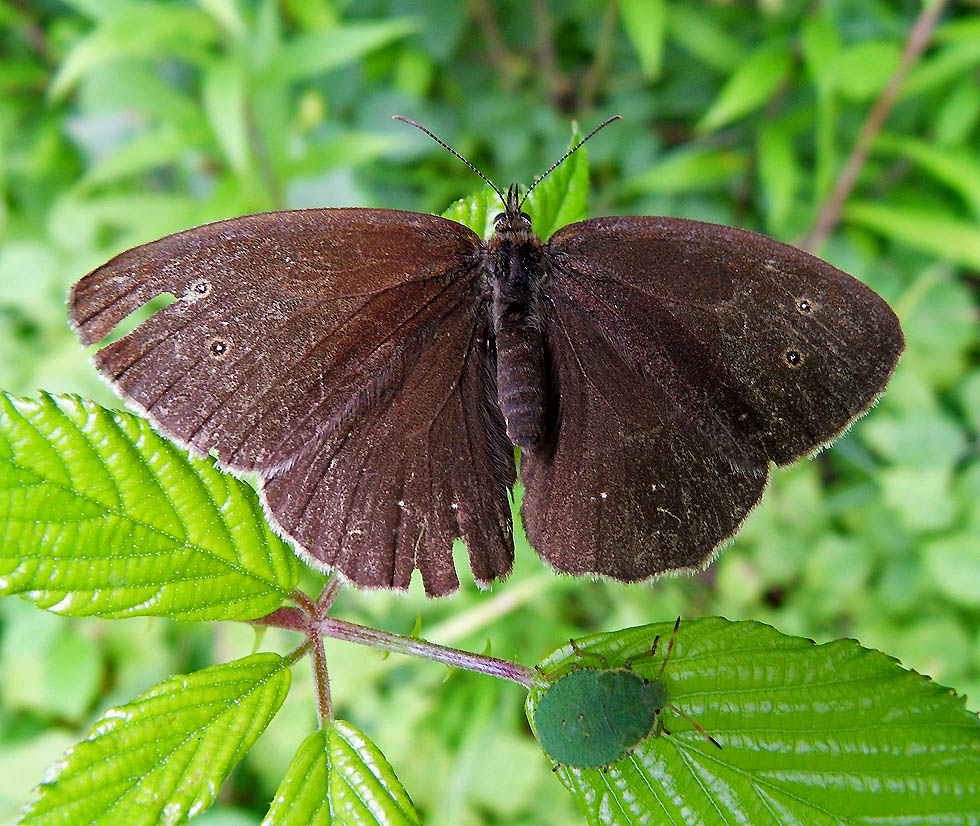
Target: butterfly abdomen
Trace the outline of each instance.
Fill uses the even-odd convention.
[[[542,271],[540,242],[532,236],[515,239],[505,232],[497,235],[491,242],[489,260],[493,297],[494,326],[496,335],[498,400],[504,417],[508,436],[514,444],[525,449],[532,449],[542,441],[545,416],[545,391],[543,380],[545,373],[544,348],[538,309],[539,294]]]

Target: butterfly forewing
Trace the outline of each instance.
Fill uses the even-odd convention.
[[[167,434],[201,452],[212,451],[227,468],[261,473],[272,515],[312,559],[336,566],[359,585],[406,587],[414,567],[422,568],[428,593],[444,593],[457,587],[449,555],[452,538],[465,535],[481,581],[508,573],[512,556],[507,493],[514,479],[512,455],[498,411],[487,402],[496,396],[479,238],[462,225],[433,216],[387,210],[323,209],[260,214],[202,226],[123,253],[76,284],[70,300],[72,320],[85,344],[100,341],[127,315],[154,297],[167,292],[178,300],[96,354],[96,364],[122,395]],[[350,462],[342,497],[330,496],[342,476],[338,462]],[[358,434],[356,449],[346,446]]]
[[[832,440],[880,395],[904,346],[898,321],[883,300],[857,280],[806,253],[755,233],[700,222],[660,218],[603,218],[570,225],[556,232],[547,246],[544,320],[556,398],[553,440],[523,460],[525,521],[532,544],[559,568],[636,580],[669,570],[706,564],[715,547],[730,536],[761,495],[769,459],[784,464]],[[589,516],[574,516],[583,507]]]

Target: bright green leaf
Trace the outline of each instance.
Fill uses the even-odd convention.
[[[901,87],[901,98],[907,98],[933,91],[963,77],[980,65],[980,38],[961,42],[955,41],[923,58],[910,71]]]
[[[324,137],[309,147],[307,152],[299,158],[289,161],[286,165],[286,175],[290,178],[318,175],[337,167],[355,167],[363,163],[373,160],[398,146],[400,141],[389,135],[379,133],[359,131],[355,132],[344,132],[331,137]]]
[[[249,165],[250,156],[247,118],[246,113],[246,83],[244,67],[238,62],[223,60],[212,63],[205,72],[203,82],[203,97],[204,109],[213,134],[232,168],[238,175],[242,175]]]
[[[841,48],[840,37],[835,27],[825,15],[807,18],[802,26],[801,45],[804,65],[816,92],[816,125],[814,131],[816,157],[815,170],[813,176],[813,195],[815,203],[822,201],[830,191],[837,173],[837,153],[836,142],[838,111],[834,93],[835,61]]]
[[[843,211],[845,219],[864,226],[900,243],[950,261],[974,268],[980,268],[980,225],[950,216],[937,215],[933,212],[872,202],[855,201],[848,204]]]
[[[464,224],[482,238],[489,238],[493,231],[493,217],[504,209],[498,196],[491,188],[486,187],[473,195],[466,197],[455,202],[442,213],[442,217]]]
[[[290,676],[287,661],[275,654],[265,653],[168,679],[130,703],[105,711],[84,740],[66,752],[63,759],[51,768],[26,807],[20,826],[153,826],[183,823],[212,804],[223,781],[279,710],[289,688]]]
[[[882,491],[882,501],[896,514],[899,524],[908,532],[917,534],[944,530],[952,525],[956,517],[956,505],[951,493],[952,474],[949,467],[935,467],[921,468],[899,466],[886,468],[879,472],[878,481]]]
[[[577,150],[535,187],[528,198],[524,208],[531,218],[534,229],[538,236],[545,240],[557,229],[569,223],[587,218],[587,199],[589,187],[588,164],[585,146]],[[488,238],[493,232],[493,218],[505,208],[492,188],[486,187],[473,195],[453,203],[441,216],[463,223],[483,238]],[[575,128],[569,148],[582,138]]]
[[[913,161],[936,179],[958,193],[968,205],[976,218],[980,221],[980,161],[977,157],[977,153],[953,149],[947,146],[938,146],[919,139],[888,133],[884,133],[878,137],[874,145],[874,151],[895,155]]]
[[[758,132],[757,141],[757,166],[759,178],[766,200],[767,227],[777,235],[784,226],[795,200],[800,178],[800,170],[793,143],[793,135],[783,122],[766,123]]]
[[[623,27],[634,49],[639,57],[644,76],[650,80],[656,79],[661,73],[667,16],[668,14],[666,0],[619,0],[618,5]]]
[[[745,51],[741,38],[725,30],[724,26],[719,26],[712,9],[695,4],[682,2],[671,4],[667,18],[667,23],[672,41],[706,65],[722,72],[729,72],[744,59]]]
[[[938,590],[954,601],[968,608],[980,608],[980,564],[978,564],[978,546],[977,537],[973,532],[951,534],[929,542],[924,546],[924,557],[927,569],[931,575]]]
[[[325,31],[300,34],[280,49],[263,74],[269,84],[278,84],[308,79],[356,60],[362,56],[412,32],[418,27],[411,18],[393,18],[388,20],[341,25]]]
[[[541,239],[546,241],[554,231],[570,223],[583,220],[588,217],[587,204],[589,189],[589,170],[586,147],[577,150],[535,187],[529,196],[525,208],[531,218],[534,230]],[[582,138],[575,124],[569,148],[573,146]]]
[[[211,462],[195,458],[154,432],[142,417],[109,411],[73,397],[20,399],[0,395],[0,594],[21,594],[40,607],[67,615],[115,617],[146,615],[191,619],[251,619],[277,609],[298,581],[298,562],[289,548],[265,523],[257,496],[248,485],[217,470]]]
[[[901,47],[897,42],[865,40],[844,48],[834,56],[831,69],[833,85],[844,95],[853,100],[860,101],[867,100],[880,93],[899,64],[902,51]]]
[[[941,146],[953,146],[967,142],[970,135],[980,121],[980,88],[974,78],[967,76],[960,81],[940,105],[934,124],[935,140]]]
[[[650,736],[606,771],[561,766],[557,773],[591,823],[606,826],[647,823],[768,826],[853,823],[890,822],[969,824],[980,818],[980,721],[954,692],[902,667],[895,660],[845,639],[818,646],[808,639],[783,635],[761,623],[708,618],[682,624],[663,676],[671,702],[722,744],[720,751],[668,706],[659,713],[669,735]],[[545,659],[540,668],[551,675],[576,662],[598,667],[600,654],[611,668],[632,660],[631,668],[643,677],[656,678],[673,624],[659,624],[592,636],[575,642],[582,656],[566,645]],[[526,709],[533,726],[535,707],[546,685],[531,690]],[[645,657],[658,634],[661,638],[656,657]]]
[[[745,171],[749,160],[744,152],[721,148],[695,148],[674,151],[626,183],[624,188],[630,191],[669,194],[714,189],[727,184]]]
[[[96,67],[124,57],[151,58],[159,56],[175,57],[183,56],[198,60],[203,59],[208,45],[215,41],[218,33],[213,21],[199,9],[158,2],[127,3],[114,14],[106,15],[91,33],[76,41],[56,72],[49,88],[49,95],[55,99],[61,98],[71,90],[81,77]]]
[[[792,54],[785,44],[777,43],[763,46],[746,59],[735,69],[719,92],[715,100],[696,126],[696,132],[713,132],[765,104],[785,81],[792,67]]]
[[[130,176],[156,169],[175,162],[206,136],[206,129],[198,128],[189,131],[177,129],[171,122],[155,130],[141,134],[104,157],[92,166],[76,186],[76,192],[86,192],[96,187]]]
[[[382,753],[355,726],[340,720],[334,720],[305,740],[291,763],[262,826],[385,826],[419,826],[421,821],[410,798]]]
[[[829,88],[834,79],[834,63],[841,48],[840,37],[832,22],[824,14],[808,17],[803,23],[801,37],[801,47],[804,63],[811,82],[817,88]]]

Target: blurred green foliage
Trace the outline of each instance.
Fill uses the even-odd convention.
[[[0,387],[17,393],[72,391],[116,407],[65,324],[64,297],[70,283],[124,248],[205,221],[279,207],[361,204],[437,212],[478,186],[472,173],[422,135],[389,119],[396,112],[424,122],[500,184],[530,181],[565,149],[573,116],[585,129],[614,112],[625,117],[589,144],[593,189],[591,214],[670,214],[736,224],[792,241],[810,228],[876,98],[893,72],[920,7],[919,2],[762,0],[757,3],[437,0],[136,2],[132,0],[0,1]],[[980,328],[977,320],[980,250],[980,11],[964,3],[948,9],[909,78],[822,255],[884,294],[901,316],[909,346],[883,402],[830,451],[775,476],[770,492],[734,543],[705,575],[631,587],[556,577],[521,543],[512,579],[485,594],[467,582],[456,598],[428,603],[422,595],[344,594],[337,605],[340,616],[408,634],[419,611],[425,637],[482,651],[489,634],[495,655],[531,662],[572,635],[682,616],[713,614],[768,621],[784,632],[825,640],[850,635],[977,699],[980,695]],[[435,666],[328,641],[327,652],[337,713],[369,733],[393,765],[429,824],[578,822],[579,816],[528,732],[520,687]],[[248,654],[255,642],[249,628],[139,620],[67,621],[10,598],[0,602],[0,823],[11,822],[28,789],[104,707],[127,700],[168,676]],[[257,825],[298,745],[315,725],[311,680],[299,669],[285,706],[199,824]],[[286,632],[269,632],[262,646],[290,647]]]

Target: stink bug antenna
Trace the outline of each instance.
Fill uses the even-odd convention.
[[[394,115],[392,118],[399,121],[404,122],[422,131],[462,162],[488,184],[497,195],[506,209],[506,199],[499,189],[492,182],[491,180],[478,169],[468,160],[428,129],[415,121],[400,115]]]
[[[688,715],[682,711],[676,706],[676,705],[672,704],[670,706],[671,710],[688,721],[696,730],[704,736],[714,745],[719,749],[722,749],[721,744],[704,730],[701,726]]]
[[[663,673],[667,663],[670,657],[675,643],[676,635],[681,619],[679,616],[675,623],[672,634],[665,657],[655,680],[659,680]]]
[[[564,155],[542,174],[536,178],[528,189],[519,205],[519,209],[521,208],[531,192],[537,185],[591,138],[598,132],[606,126],[616,120],[622,119],[621,115],[616,115],[609,118],[597,126],[587,135],[571,148]]]

